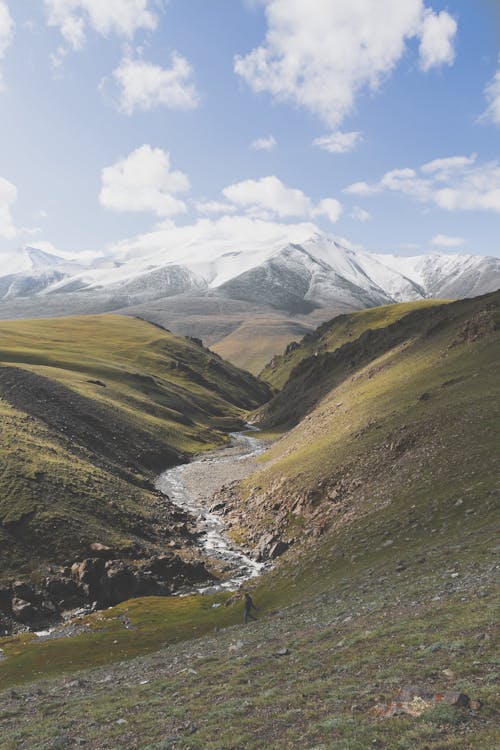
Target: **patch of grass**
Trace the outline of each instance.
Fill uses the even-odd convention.
[[[69,638],[39,640],[32,632],[0,639],[0,647],[7,658],[0,662],[0,679],[2,686],[33,680],[40,675],[46,676],[77,671],[89,666],[89,659],[93,666],[97,666],[127,659],[152,652],[165,645],[188,639],[198,638],[212,630],[242,621],[242,606],[228,608],[223,606],[229,595],[218,595],[175,597],[149,597],[137,598],[100,612],[78,619],[76,626],[80,633]],[[125,627],[122,620],[125,613],[130,624]]]

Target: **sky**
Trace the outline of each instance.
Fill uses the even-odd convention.
[[[369,251],[413,255],[438,251],[500,256],[500,2],[493,0],[141,0],[0,0],[0,252],[27,245],[81,258],[129,246],[146,251],[193,237],[264,241],[301,240],[319,230]]]

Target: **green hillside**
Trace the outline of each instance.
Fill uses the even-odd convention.
[[[155,474],[196,451],[222,445],[227,439],[227,431],[241,424],[244,412],[266,399],[268,389],[249,374],[235,368],[198,344],[140,320],[119,316],[92,316],[0,323],[0,412],[2,421],[0,487],[0,568],[3,575],[30,571],[42,561],[61,562],[83,555],[93,541],[109,544],[126,553],[153,546],[168,537],[168,531],[159,529],[158,508],[151,482]]]
[[[259,376],[280,390],[286,383],[294,369],[306,358],[334,351],[344,344],[357,340],[361,334],[369,330],[381,329],[395,322],[410,312],[425,309],[442,303],[442,301],[432,299],[371,308],[352,313],[339,315],[321,325],[314,331],[305,335],[299,345],[295,343],[288,347],[283,355],[276,356],[264,367]]]
[[[357,340],[342,345],[334,351],[303,359],[291,374],[283,389],[254,415],[264,427],[297,423],[266,453],[262,471],[247,481],[246,493],[253,496],[252,505],[264,519],[272,502],[275,517],[277,497],[284,498],[285,507],[294,515],[285,522],[300,525],[302,513],[292,511],[299,507],[318,523],[323,514],[338,518],[345,508],[356,507],[356,524],[361,514],[369,515],[373,524],[378,509],[393,514],[392,497],[406,507],[410,496],[420,495],[424,502],[446,504],[477,476],[481,495],[487,496],[495,481],[494,465],[498,457],[493,448],[499,445],[499,309],[500,292],[481,298],[414,310],[379,331],[365,330]],[[324,326],[324,338],[330,331]],[[335,319],[330,328],[338,327]]]
[[[302,357],[281,392],[254,413],[262,425],[277,430],[293,425],[261,458],[261,469],[238,486],[229,487],[219,496],[234,534],[256,547],[267,537],[290,544],[273,569],[252,585],[259,621],[243,627],[241,602],[221,607],[227,596],[136,600],[90,617],[77,637],[40,641],[24,635],[0,642],[7,657],[0,664],[0,679],[6,687],[17,684],[14,695],[3,693],[0,719],[6,748],[76,746],[154,750],[181,747],[204,750],[282,750],[301,746],[310,750],[489,750],[497,745],[498,669],[494,640],[497,600],[495,596],[495,522],[498,511],[500,293],[423,309],[402,309],[375,332],[362,324],[356,338],[321,354]],[[411,703],[416,715],[386,716],[402,688],[438,697],[436,704]],[[459,694],[467,695],[462,707],[454,705]],[[125,612],[133,627],[122,626]]]

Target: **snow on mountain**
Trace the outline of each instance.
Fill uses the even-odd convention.
[[[31,247],[0,255],[0,299],[3,313],[11,300],[58,296],[62,300],[68,300],[68,312],[78,309],[81,293],[85,292],[85,309],[111,310],[183,294],[224,297],[273,307],[291,312],[306,312],[319,307],[336,307],[353,309],[429,297],[456,297],[475,296],[500,287],[500,259],[462,255],[426,255],[411,257],[367,253],[347,246],[346,242],[316,233],[303,241],[289,244],[245,241],[235,246],[230,237],[216,241],[201,234],[170,246],[145,253],[138,247],[118,247],[107,255],[96,258],[86,265]]]
[[[75,274],[82,267],[79,263],[60,257],[37,248],[27,246],[10,252],[4,252],[0,254],[0,300],[6,301],[20,297],[28,297],[42,292],[58,282]]]
[[[381,263],[392,269],[413,279],[425,292],[427,297],[458,298],[471,297],[494,291],[500,287],[500,259],[492,257],[461,255],[457,254],[449,255],[430,254],[418,256],[408,257],[389,255],[376,255],[372,256]]]

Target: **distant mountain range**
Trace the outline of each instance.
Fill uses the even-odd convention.
[[[316,234],[305,242],[280,246],[248,242],[244,248],[232,247],[229,239],[222,243],[196,241],[163,251],[119,250],[86,263],[65,259],[33,247],[27,247],[0,255],[0,318],[42,317],[115,311],[137,315],[162,324],[177,333],[202,336],[210,346],[220,341],[245,321],[265,313],[268,336],[270,320],[280,327],[279,348],[265,351],[266,356],[279,349],[288,336],[282,325],[293,317],[294,329],[287,340],[301,334],[336,313],[398,302],[431,298],[466,298],[493,291],[500,287],[500,259],[482,256],[433,254],[411,257],[369,253],[349,248],[335,238]]]

